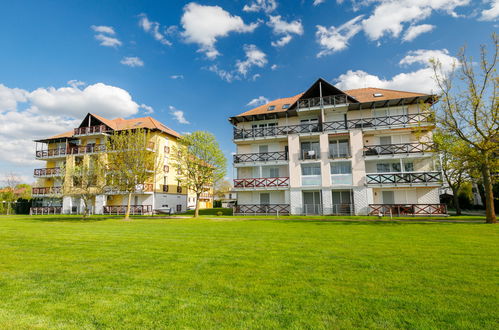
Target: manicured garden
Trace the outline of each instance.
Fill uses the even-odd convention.
[[[479,223],[457,223],[326,221],[310,218],[306,221],[290,218],[253,220],[225,217],[186,219],[137,218],[129,222],[116,218],[96,217],[83,221],[79,217],[61,216],[0,216],[0,329],[33,328],[348,328],[462,328],[495,329],[499,318],[497,306],[499,299],[499,226]]]

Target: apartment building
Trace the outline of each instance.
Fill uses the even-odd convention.
[[[32,214],[60,214],[81,213],[83,209],[83,203],[80,198],[63,195],[63,186],[62,177],[66,180],[73,180],[68,176],[62,175],[61,170],[69,171],[70,167],[76,163],[90,161],[92,157],[99,157],[106,154],[106,138],[115,131],[128,130],[142,128],[149,132],[150,139],[147,143],[147,150],[156,154],[157,160],[161,163],[151,176],[151,180],[137,187],[137,191],[133,194],[131,210],[132,214],[152,214],[153,210],[171,208],[175,212],[182,212],[187,210],[188,189],[180,184],[171,163],[170,153],[181,135],[153,118],[147,117],[128,119],[119,118],[110,120],[89,112],[79,126],[68,132],[36,141],[35,159],[46,162],[44,167],[35,169],[33,173],[38,182],[31,192],[34,199],[34,206],[31,211]],[[89,208],[92,213],[99,214],[124,214],[126,209],[128,195],[122,192],[107,190],[104,194],[96,195]]]
[[[236,214],[354,214],[358,215],[377,214],[389,215],[406,214],[417,215],[446,214],[446,208],[439,200],[439,189],[442,180],[432,141],[432,131],[435,127],[431,106],[435,99],[433,95],[375,88],[365,88],[342,91],[322,79],[318,80],[304,92],[291,97],[279,99],[229,118],[233,127],[233,138],[237,151],[233,157],[234,173],[234,189],[237,193]]]

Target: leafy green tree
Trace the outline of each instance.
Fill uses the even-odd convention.
[[[196,131],[180,138],[177,142],[177,146],[173,147],[172,166],[177,170],[177,179],[190,190],[196,194],[196,204],[194,217],[199,217],[199,198],[202,193],[207,191],[226,175],[226,159],[218,144],[214,135],[208,132],[202,131]]]
[[[499,149],[499,79],[496,69],[498,54],[498,34],[492,33],[492,55],[488,56],[486,46],[481,45],[480,57],[477,63],[465,53],[465,47],[462,48],[458,55],[458,62],[449,74],[445,74],[440,63],[436,59],[432,61],[434,76],[440,91],[437,115],[437,121],[443,131],[463,141],[476,156],[474,163],[480,171],[482,177],[485,192],[486,218],[486,223],[497,223],[494,205],[493,183],[498,178],[492,174],[497,168]]]
[[[125,220],[129,220],[132,197],[134,193],[144,191],[146,182],[152,179],[159,164],[156,160],[156,155],[149,131],[139,128],[139,129],[120,131],[116,131],[106,139],[107,171],[107,183],[110,188],[120,192],[125,192],[128,196]]]

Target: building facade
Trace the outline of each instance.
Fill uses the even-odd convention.
[[[354,214],[358,215],[377,214],[412,214],[416,215],[446,214],[445,206],[439,202],[439,190],[442,178],[433,148],[432,131],[435,127],[431,106],[435,99],[433,95],[372,88],[342,91],[320,78],[306,91],[295,96],[276,100],[228,119],[234,126],[233,139],[237,149],[233,157],[234,173],[234,189],[237,193],[236,214]]]
[[[125,120],[121,118],[110,120],[97,115],[89,113],[77,128],[68,132],[44,139],[36,140],[35,159],[45,162],[44,167],[35,169],[34,176],[38,181],[32,191],[32,195],[35,200],[31,214],[62,214],[82,213],[83,203],[80,198],[63,194],[62,187],[73,179],[68,175],[63,175],[62,171],[69,171],[73,164],[91,161],[91,157],[103,157],[106,153],[106,138],[115,131],[128,130],[142,128],[149,132],[150,139],[147,143],[147,150],[154,153],[159,165],[151,175],[151,180],[137,187],[137,192],[132,195],[131,208],[132,214],[152,214],[153,210],[170,208],[175,212],[184,212],[187,208],[188,189],[181,185],[172,166],[170,154],[180,135],[160,122],[150,117],[137,118]],[[90,212],[96,214],[124,214],[129,196],[125,193],[109,190],[105,193],[96,195],[88,207]]]

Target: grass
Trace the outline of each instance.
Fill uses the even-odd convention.
[[[60,216],[31,217],[12,216],[0,218],[0,329],[37,328],[279,328],[404,328],[495,329],[499,318],[497,306],[499,275],[498,253],[499,226],[473,223],[332,222],[313,220],[305,221],[288,219],[259,221],[220,217],[216,219],[137,219],[130,221],[101,217],[81,221],[78,217]]]
[[[233,209],[231,208],[211,208],[207,209],[200,209],[199,211],[199,215],[217,215],[218,212],[222,212],[224,216],[232,216],[233,212]],[[181,214],[179,215],[192,215],[194,214],[194,210],[188,210],[188,211]]]

